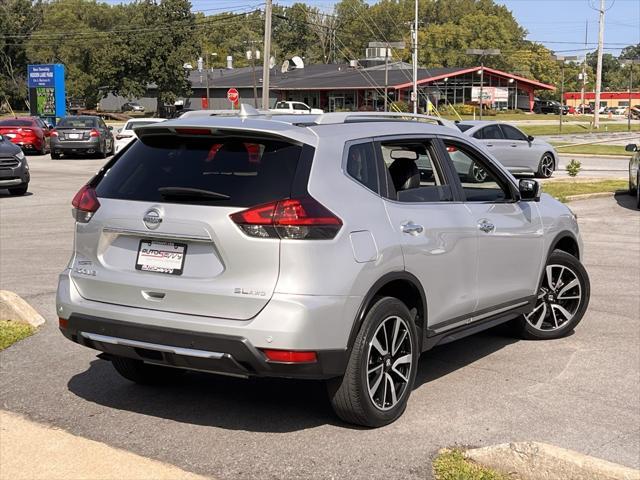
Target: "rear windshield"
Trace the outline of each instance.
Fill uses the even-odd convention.
[[[95,189],[99,197],[154,202],[202,204],[207,205],[248,207],[289,197],[302,147],[278,140],[220,137],[159,136],[146,138],[133,144],[104,174]],[[168,195],[167,190],[193,189],[209,192],[209,196]]]
[[[96,126],[96,120],[92,118],[81,118],[68,117],[61,119],[57,126],[57,127],[80,128],[92,128]]]
[[[33,121],[29,120],[7,119],[5,120],[1,120],[0,122],[0,126],[31,126],[33,125]]]
[[[459,130],[463,132],[471,128],[472,128],[473,125],[470,125],[457,123],[456,125],[459,129]]]

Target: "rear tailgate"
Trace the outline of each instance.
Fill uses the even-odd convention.
[[[276,140],[252,139],[245,134],[240,138],[166,134],[137,142],[93,181],[100,206],[88,223],[77,223],[75,264],[70,275],[83,298],[109,303],[188,314],[243,320],[255,316],[270,300],[278,278],[280,245],[279,238],[253,238],[247,235],[230,219],[230,215],[249,207],[289,197],[302,146]],[[191,192],[209,192],[204,197]]]

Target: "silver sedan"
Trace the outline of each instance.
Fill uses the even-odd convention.
[[[547,178],[551,177],[558,164],[558,155],[553,146],[542,140],[527,135],[512,125],[491,121],[463,121],[456,124],[459,129],[484,145],[493,155],[498,160],[512,173],[532,173],[539,178]]]

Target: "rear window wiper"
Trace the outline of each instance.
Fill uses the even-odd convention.
[[[157,190],[163,198],[164,197],[198,198],[212,200],[226,200],[231,198],[230,196],[222,193],[202,189],[185,187],[162,187]]]

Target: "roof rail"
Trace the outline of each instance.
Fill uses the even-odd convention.
[[[362,121],[384,121],[389,119],[413,121],[426,121],[451,128],[456,128],[454,122],[440,117],[430,115],[407,113],[409,112],[333,112],[320,115],[316,118],[315,123],[319,125],[348,123]]]

